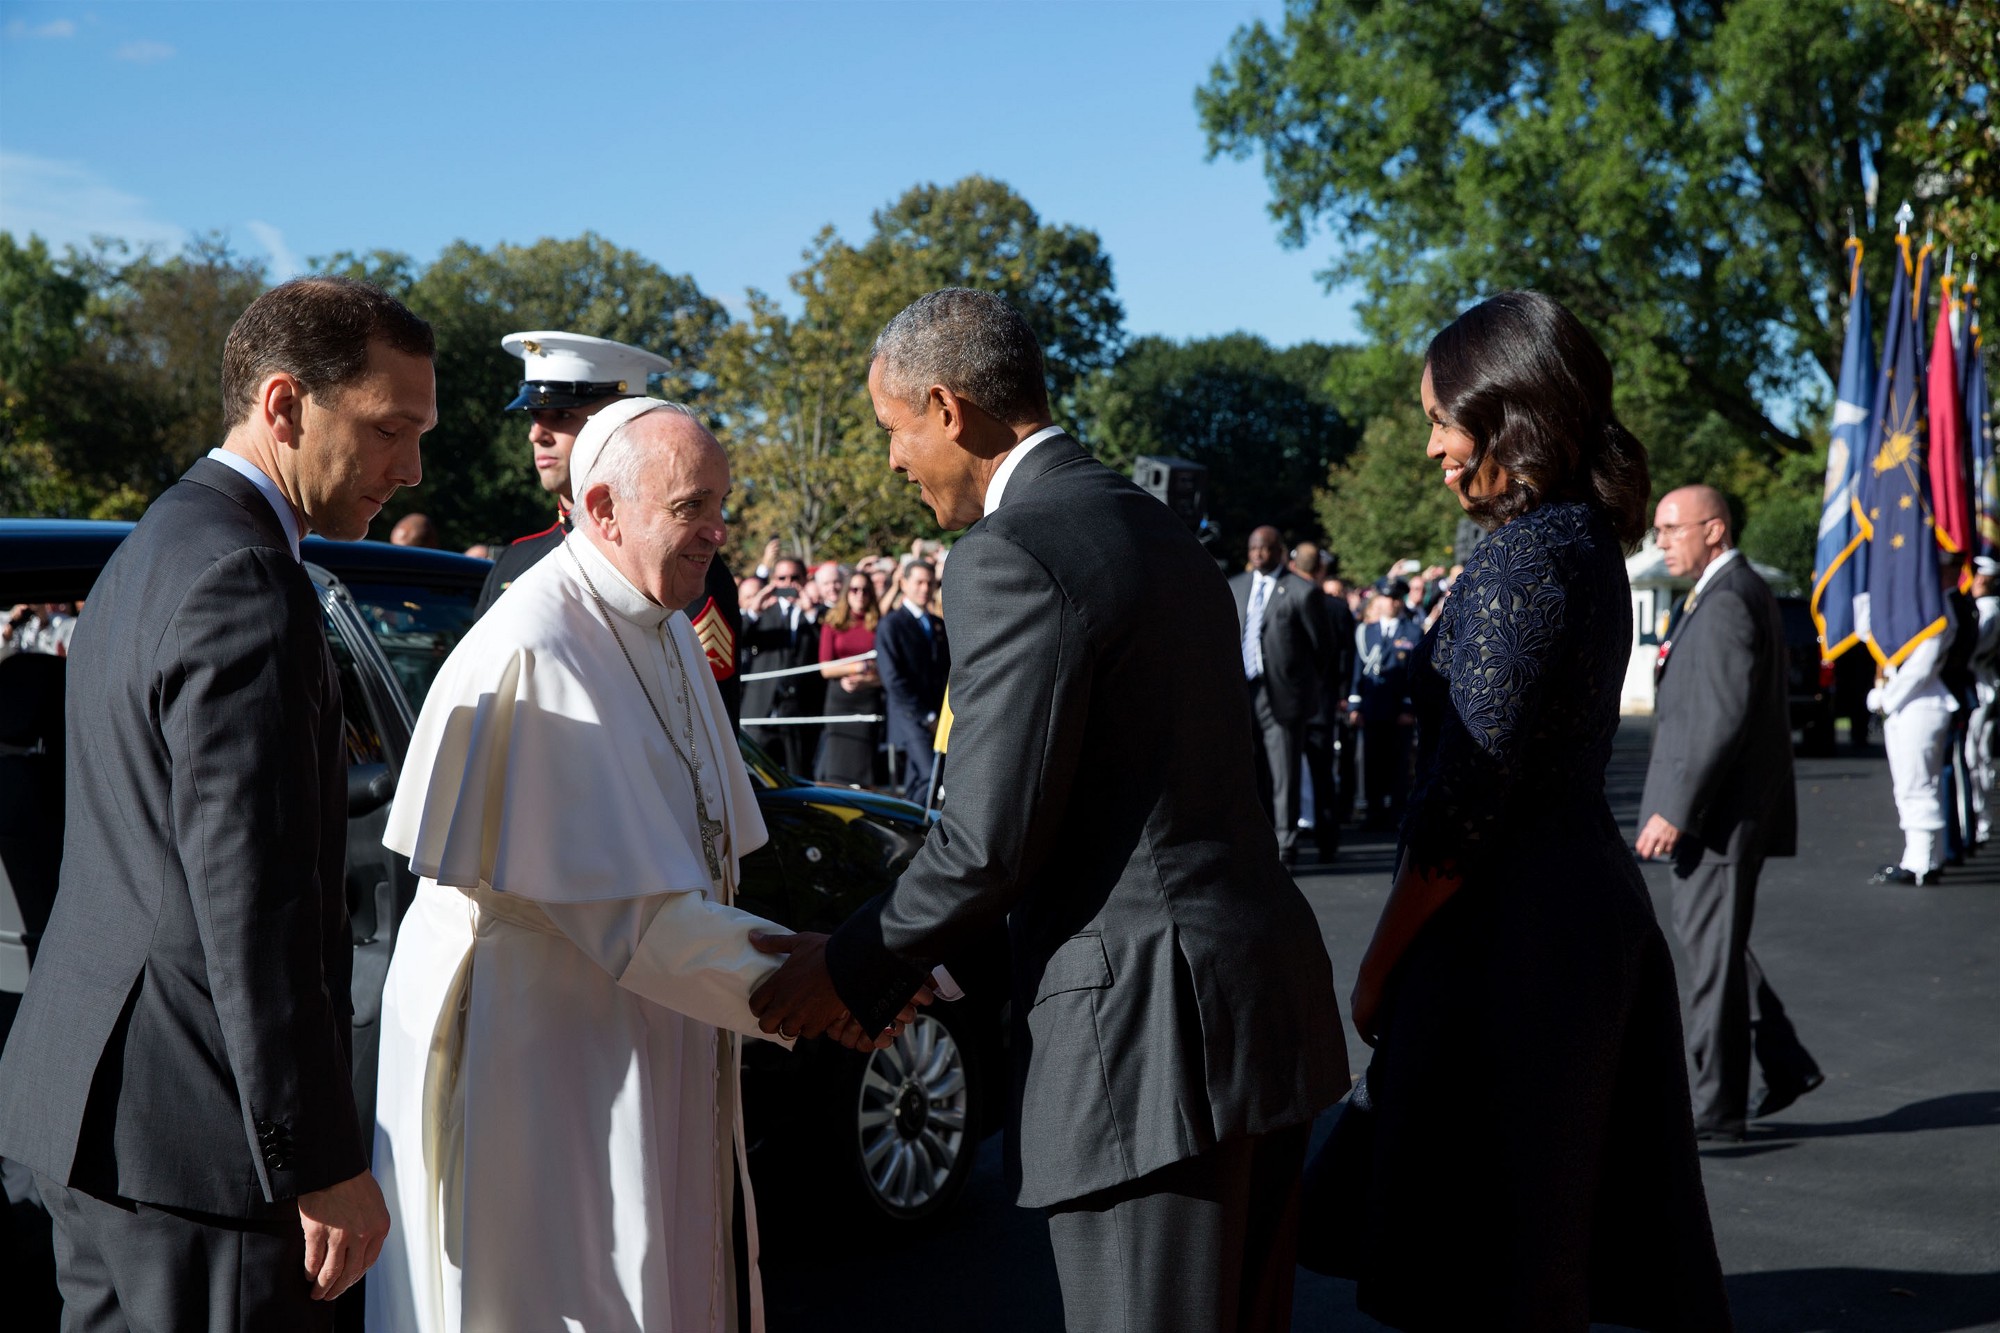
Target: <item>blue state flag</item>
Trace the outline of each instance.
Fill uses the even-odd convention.
[[[1876,370],[1869,313],[1862,275],[1863,243],[1851,238],[1852,263],[1847,331],[1834,412],[1815,559],[1816,575],[1811,606],[1825,661],[1831,661],[1860,641],[1854,598],[1865,591],[1868,555],[1861,480],[1868,460]]]
[[[1883,665],[1899,665],[1919,643],[1944,631],[1947,624],[1934,522],[1928,500],[1927,409],[1917,311],[1910,285],[1921,264],[1912,262],[1906,237],[1898,239],[1902,254],[1888,308],[1866,479],[1864,536],[1869,548],[1863,633],[1871,654]]]
[[[1995,439],[1990,390],[1986,369],[1975,287],[1969,284],[1965,290],[1968,300],[1961,342],[1963,361],[1962,400],[1975,470],[1976,554],[1991,558],[2000,555],[2000,475],[1994,455]]]

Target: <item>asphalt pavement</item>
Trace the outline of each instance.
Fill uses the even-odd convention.
[[[1845,743],[1837,758],[1800,760],[1801,855],[1766,865],[1752,940],[1758,957],[1828,1082],[1772,1121],[1755,1123],[1746,1142],[1703,1152],[1706,1185],[1738,1333],[1941,1333],[2000,1328],[2000,844],[1932,889],[1868,886],[1867,873],[1901,851],[1881,752],[1851,753]],[[760,1194],[771,1333],[1032,1333],[1061,1329],[1060,1300],[1044,1222],[1005,1197],[996,1138],[986,1143],[965,1197],[948,1215],[905,1232],[828,1224],[805,1191]],[[1297,879],[1316,910],[1344,997],[1387,890],[1391,840],[1353,831],[1332,866],[1302,866]],[[1294,1329],[1304,1333],[1359,1333],[1384,1327],[1355,1311],[1352,1285],[1301,1271]],[[1623,729],[1610,778],[1611,801],[1631,835],[1651,730],[1639,719]],[[1666,871],[1648,867],[1658,915],[1668,923]],[[1353,1068],[1364,1067],[1366,1050],[1348,1033]]]

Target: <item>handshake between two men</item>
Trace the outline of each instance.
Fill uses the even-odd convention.
[[[788,1040],[826,1036],[853,1050],[870,1051],[886,1048],[916,1016],[918,1008],[932,1004],[941,987],[936,973],[926,978],[889,1026],[873,1033],[864,1029],[839,997],[825,959],[827,935],[813,931],[781,935],[753,931],[749,941],[759,952],[786,957],[781,967],[753,991],[749,1003],[762,1031]]]

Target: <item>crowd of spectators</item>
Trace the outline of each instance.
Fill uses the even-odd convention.
[[[66,656],[81,603],[26,603],[13,606],[0,627],[0,658],[22,652]]]
[[[792,771],[829,784],[900,790],[921,802],[930,782],[930,758],[949,661],[943,593],[950,549],[935,540],[917,539],[904,551],[815,564],[790,554],[774,539],[736,586],[742,624],[738,666],[746,678],[744,716],[747,733]],[[1338,844],[1337,828],[1361,810],[1372,825],[1398,819],[1414,761],[1413,720],[1401,700],[1410,650],[1436,620],[1462,567],[1400,559],[1373,581],[1340,574],[1336,558],[1311,542],[1289,550],[1285,567],[1324,595],[1329,647],[1319,669],[1325,698],[1300,728],[1300,829],[1316,833],[1324,857]],[[900,613],[888,636],[893,646],[881,643],[884,621]],[[1366,771],[1357,761],[1373,745]]]
[[[755,568],[738,579],[737,594],[743,629],[738,642],[738,665],[745,682],[743,718],[747,732],[791,771],[829,784],[901,789],[914,800],[925,800],[931,777],[931,756],[950,664],[940,594],[948,550],[937,540],[916,539],[905,552],[814,564],[787,553],[776,539],[767,544]]]
[[[1297,639],[1313,658],[1294,667],[1317,680],[1318,704],[1289,727],[1289,750],[1297,753],[1297,780],[1287,784],[1260,771],[1260,782],[1271,798],[1282,851],[1290,846],[1293,822],[1316,841],[1323,862],[1330,859],[1338,845],[1340,827],[1360,812],[1371,828],[1392,827],[1399,819],[1413,777],[1415,717],[1409,689],[1415,649],[1438,617],[1463,566],[1425,565],[1417,559],[1399,559],[1374,582],[1349,579],[1338,572],[1336,561],[1314,543],[1300,543],[1289,550],[1283,570],[1322,595],[1310,605],[1321,624],[1318,636]],[[1252,654],[1249,638],[1265,641],[1271,632],[1259,614],[1252,623],[1248,595],[1239,598],[1238,611],[1253,694],[1265,666],[1262,653]],[[1268,648],[1282,656],[1285,644],[1273,641]],[[1249,568],[1258,568],[1254,548]]]

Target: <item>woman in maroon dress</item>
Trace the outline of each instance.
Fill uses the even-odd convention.
[[[821,674],[833,682],[826,691],[825,715],[881,715],[884,694],[873,660],[843,663],[838,660],[872,652],[880,615],[870,577],[857,571],[846,578],[841,602],[821,617],[820,646]],[[829,722],[823,730],[815,766],[815,781],[835,785],[863,786],[871,782],[880,732],[879,721]]]

